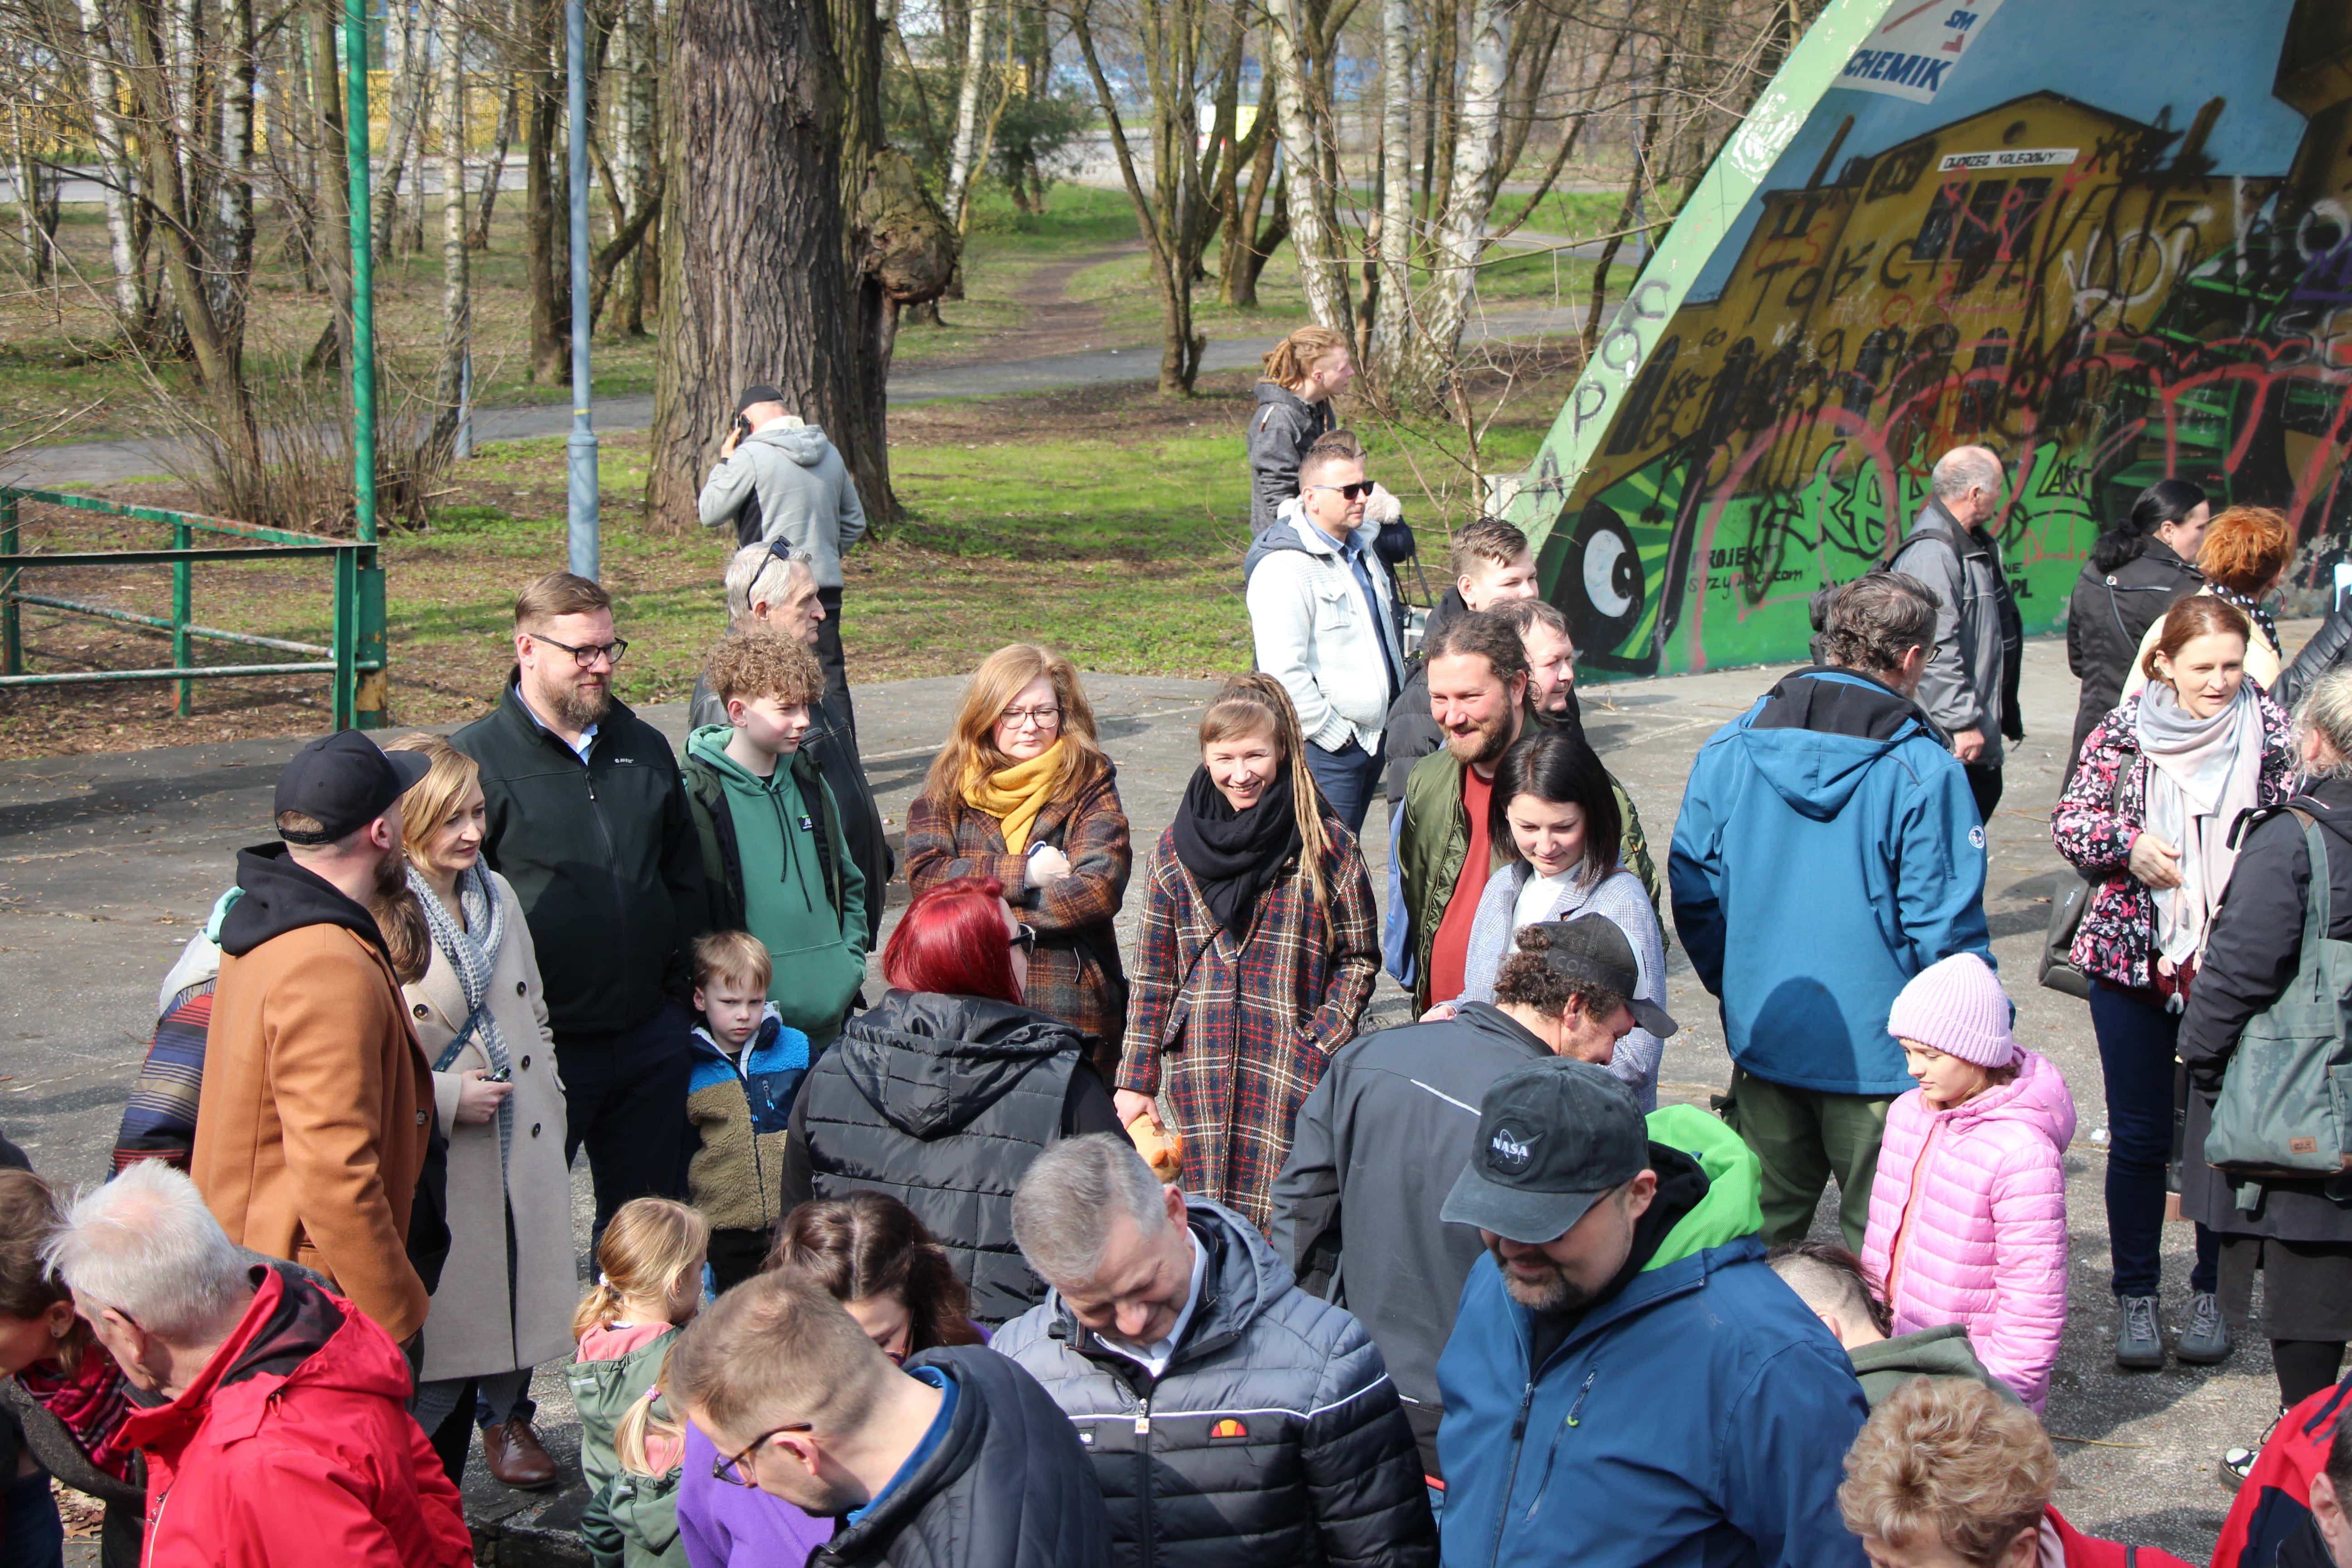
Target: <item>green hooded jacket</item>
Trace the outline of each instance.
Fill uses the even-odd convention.
[[[1664,1106],[1645,1118],[1650,1141],[1682,1151],[1697,1162],[1709,1184],[1704,1198],[1666,1234],[1640,1272],[1648,1272],[1755,1233],[1761,1229],[1760,1164],[1738,1135],[1718,1119],[1690,1105]]]
[[[690,732],[683,768],[688,801],[703,849],[705,880],[711,892],[711,930],[745,929],[767,947],[774,964],[768,994],[786,1024],[803,1032],[818,1049],[831,1042],[866,976],[866,887],[856,861],[844,851],[838,806],[813,761],[796,753],[762,780],[726,754],[730,727],[712,724]]]

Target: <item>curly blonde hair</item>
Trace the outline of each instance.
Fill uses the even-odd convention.
[[[1858,1536],[1903,1549],[1937,1542],[1976,1568],[1992,1568],[2022,1531],[2037,1529],[2049,1504],[2059,1469],[2053,1445],[2034,1415],[1971,1380],[1919,1377],[1904,1384],[1872,1414],[1843,1460],[1846,1476],[1836,1495],[1845,1524]]]
[[[720,640],[705,658],[703,676],[710,689],[723,703],[738,697],[751,702],[768,697],[785,706],[814,706],[823,695],[824,677],[815,657],[804,645],[770,630],[752,630],[731,635]]]

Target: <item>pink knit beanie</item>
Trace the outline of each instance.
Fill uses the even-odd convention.
[[[1944,959],[1915,976],[1904,988],[1892,1007],[1887,1027],[1890,1036],[1912,1040],[1989,1068],[2009,1065],[2017,1050],[2011,1030],[2011,1005],[1993,971],[1978,955],[1963,952]]]

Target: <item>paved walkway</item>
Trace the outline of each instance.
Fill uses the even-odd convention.
[[[78,1183],[100,1178],[120,1109],[152,1026],[161,976],[226,881],[235,847],[264,838],[274,775],[296,741],[264,741],[0,764],[0,1122],[49,1175]],[[2023,691],[2031,741],[2011,755],[2006,801],[1991,826],[1988,908],[2000,963],[2019,1008],[2018,1036],[2062,1066],[2082,1115],[2077,1141],[2068,1152],[2072,1315],[2049,1408],[2050,1430],[2063,1436],[2065,1511],[2087,1528],[2205,1560],[2230,1500],[2211,1478],[2219,1448],[2261,1432],[2273,1395],[2265,1350],[2252,1346],[2221,1369],[2120,1374],[2105,1354],[2114,1328],[2095,1129],[2104,1124],[2098,1062],[2084,1006],[2032,984],[2056,860],[2047,833],[2075,690],[2055,640],[2030,643]],[[1709,733],[1747,707],[1779,672],[1749,668],[1591,689],[1587,729],[1634,799],[1663,858],[1694,754]],[[1171,816],[1195,760],[1193,725],[1210,682],[1090,676],[1107,751],[1116,760],[1140,863]],[[895,832],[952,710],[959,682],[939,679],[861,688],[856,696],[869,772]],[[1661,1100],[1704,1103],[1729,1071],[1713,1007],[1677,947],[1671,955],[1669,1009],[1685,1026],[1664,1053]],[[525,1532],[576,1523],[578,1491],[529,1500],[478,1477],[468,1497],[478,1523]],[[544,1369],[537,1390],[548,1447],[568,1468],[576,1456],[577,1435],[556,1369]],[[2189,1253],[2187,1226],[2168,1226],[2168,1316],[2179,1319]],[[1376,812],[1364,846],[1378,879],[1389,863],[1384,813]],[[1402,999],[1384,982],[1372,1022],[1401,1020]],[[588,1210],[584,1167],[574,1177],[577,1237],[584,1247]],[[674,703],[647,710],[675,738],[683,718]],[[1825,1208],[1816,1234],[1832,1234],[1834,1216]],[[1132,901],[1121,935],[1132,942]]]
[[[908,405],[957,398],[1038,392],[1110,383],[1157,380],[1160,355],[1157,344],[1052,354],[995,363],[936,367],[913,366],[894,373],[887,395],[891,405]],[[183,449],[168,437],[133,438],[22,449],[0,466],[0,480],[32,489],[111,483],[168,472]],[[565,435],[572,427],[571,407],[566,402],[480,409],[475,414],[475,439],[484,443]],[[1500,310],[1473,320],[1465,342],[1497,342],[1570,333],[1581,327],[1582,307]],[[599,432],[632,431],[650,426],[655,408],[651,394],[607,399],[596,405],[593,420]],[[1214,340],[1205,348],[1202,369],[1208,373],[1255,367],[1278,338]]]

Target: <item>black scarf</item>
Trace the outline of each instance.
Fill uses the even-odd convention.
[[[1237,943],[1245,942],[1258,897],[1276,881],[1286,863],[1300,853],[1302,843],[1296,818],[1290,773],[1286,763],[1279,768],[1253,807],[1237,813],[1202,766],[1192,774],[1172,827],[1177,858],[1199,885],[1213,914]]]

